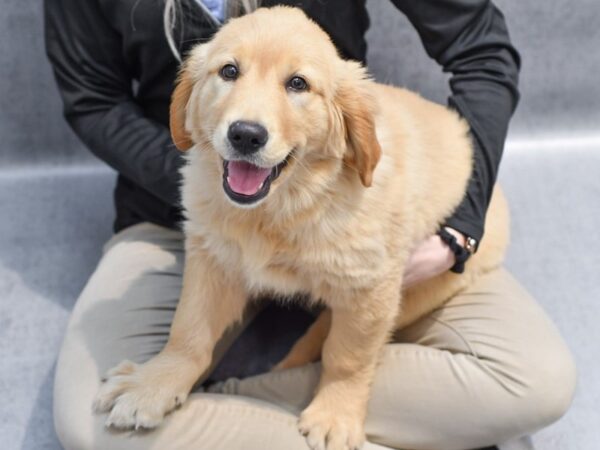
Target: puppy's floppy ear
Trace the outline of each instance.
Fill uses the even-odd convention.
[[[344,158],[346,164],[356,169],[364,186],[368,187],[372,185],[373,172],[381,156],[381,148],[376,136],[374,116],[376,108],[375,101],[369,91],[369,83],[365,70],[359,63],[352,61],[343,61],[340,76],[340,83],[335,93],[334,102],[341,112],[344,124],[346,144],[347,149]]]
[[[205,65],[210,43],[205,43],[194,47],[181,67],[174,91],[171,98],[170,111],[170,127],[172,138],[177,148],[184,152],[194,145],[190,134],[186,128],[186,110],[195,82],[193,74],[202,79],[205,75]]]
[[[191,65],[186,62],[182,67],[178,77],[176,87],[171,97],[170,112],[170,129],[172,138],[177,148],[182,151],[186,151],[194,145],[190,135],[185,126],[186,118],[186,109],[193,87],[193,82],[189,66]]]

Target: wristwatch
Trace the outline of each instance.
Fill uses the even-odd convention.
[[[478,243],[477,240],[469,236],[466,236],[465,244],[464,247],[470,254],[474,254],[476,252]]]
[[[455,256],[455,264],[449,269],[455,273],[464,273],[464,265],[471,255],[476,252],[478,243],[476,239],[466,236],[464,247],[458,243],[456,237],[445,229],[443,226],[438,230],[438,234],[442,240],[451,250]]]

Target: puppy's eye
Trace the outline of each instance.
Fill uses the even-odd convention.
[[[308,90],[308,84],[305,79],[299,76],[294,76],[287,82],[286,87],[287,89],[298,92],[304,91]]]
[[[227,64],[221,68],[219,72],[221,78],[227,81],[232,81],[237,79],[239,75],[239,70],[235,65],[231,64]]]

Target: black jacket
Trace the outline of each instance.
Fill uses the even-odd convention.
[[[168,105],[178,67],[163,34],[163,0],[45,0],[46,47],[64,103],[64,114],[70,126],[95,155],[109,164],[119,173],[115,194],[117,214],[115,231],[145,220],[174,228],[180,219],[178,200],[179,166],[183,163],[170,138],[168,127]],[[479,240],[483,234],[484,219],[501,157],[509,120],[518,100],[517,82],[520,62],[518,53],[511,45],[503,16],[492,2],[485,0],[392,0],[417,29],[427,53],[452,75],[450,82],[452,94],[448,101],[470,124],[476,147],[474,171],[465,199],[447,224]],[[365,35],[369,22],[364,0],[263,0],[263,5],[284,4],[299,5],[329,33],[342,56],[365,62],[366,52]],[[185,23],[174,32],[183,55],[195,43],[209,39],[216,30],[193,0],[182,0]]]

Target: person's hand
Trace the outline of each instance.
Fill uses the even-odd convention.
[[[407,288],[426,280],[434,277],[449,270],[455,263],[455,255],[450,249],[441,239],[436,233],[422,242],[414,249],[409,259],[404,273],[403,282],[403,288]],[[451,228],[446,227],[447,231],[455,236],[459,244],[464,246],[466,238],[463,234]]]

